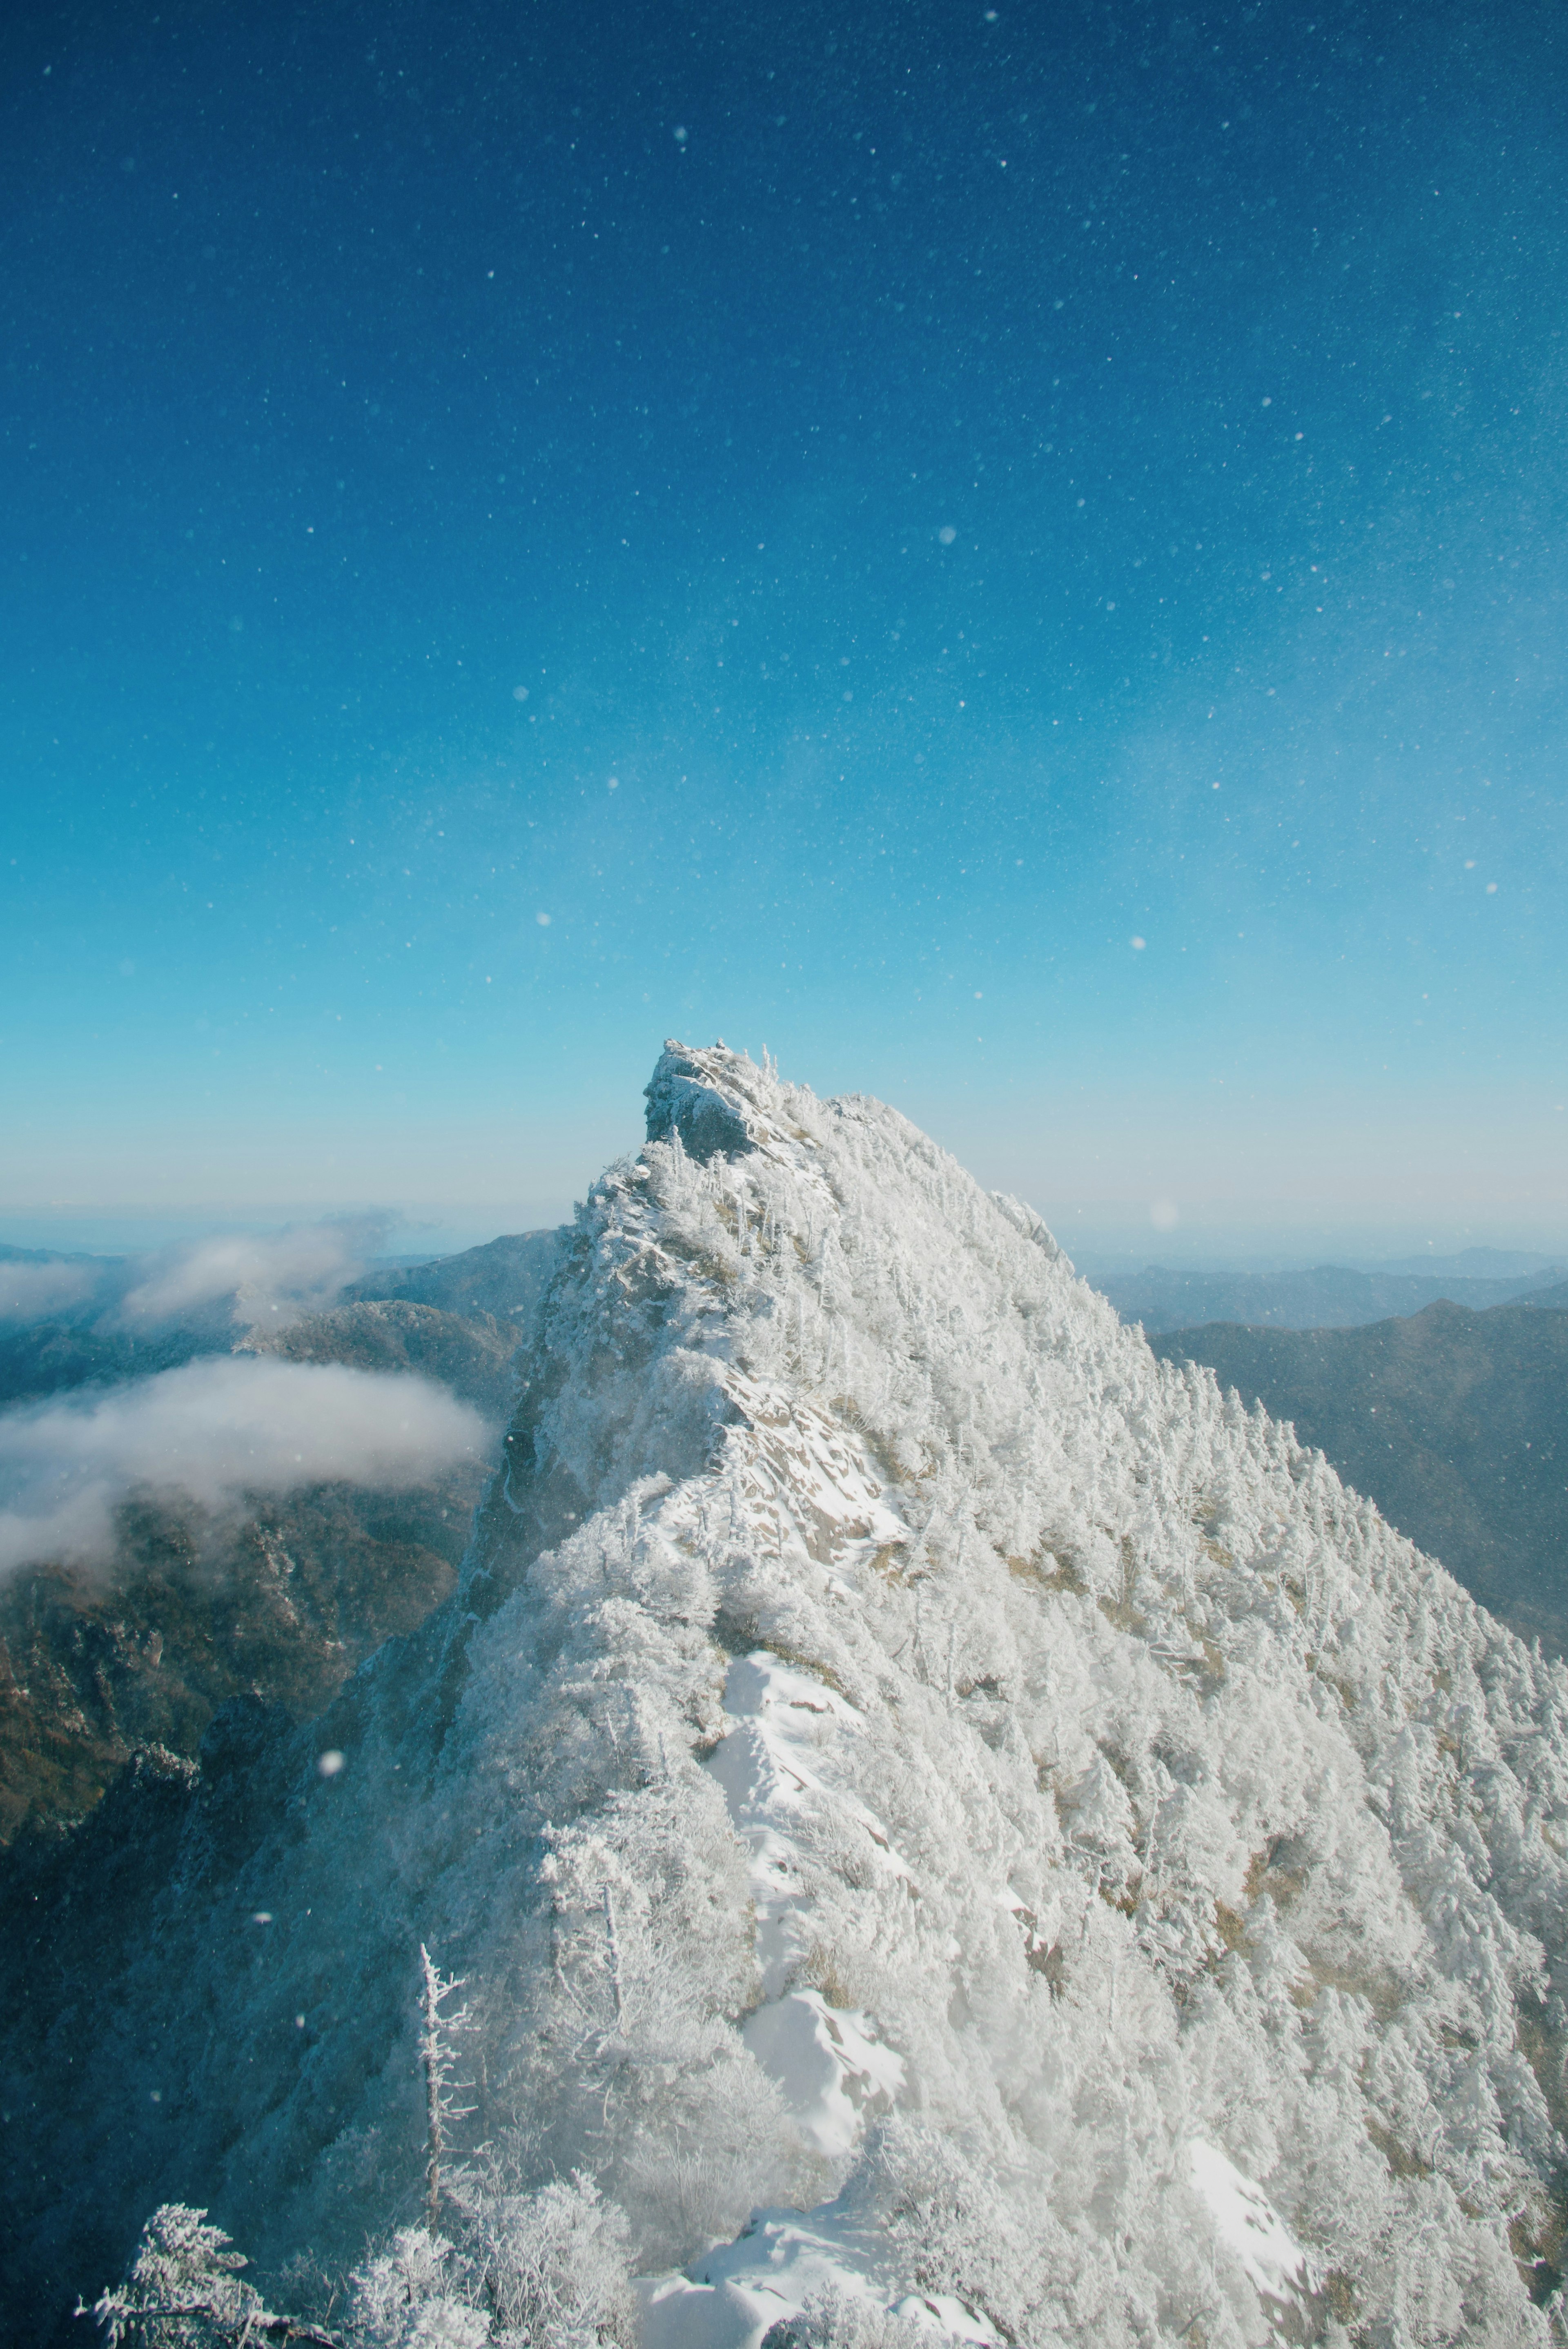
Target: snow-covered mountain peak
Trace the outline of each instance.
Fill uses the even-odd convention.
[[[682,1620],[709,1641],[655,1746],[658,1776],[680,1737],[745,1850],[752,1977],[738,2034],[774,2100],[756,2132],[825,2186],[935,2159],[934,2204],[884,2183],[882,2209],[917,2279],[979,2277],[986,2197],[1032,2235],[1030,2282],[971,2290],[970,2313],[1039,2338],[1044,2306],[1119,2306],[1133,2289],[1169,2313],[1188,2269],[1230,2275],[1207,2331],[1272,2319],[1237,2209],[1267,2210],[1292,2256],[1267,2272],[1331,2278],[1330,2300],[1296,2308],[1300,2326],[1386,2293],[1435,2295],[1418,2227],[1442,2225],[1449,2265],[1532,2326],[1511,2242],[1549,2241],[1558,2075],[1552,2043],[1547,1951],[1563,1945],[1558,1832],[1527,1826],[1564,1804],[1563,1676],[1525,1651],[1289,1437],[1196,1371],[1163,1367],[1080,1280],[1033,1210],[981,1190],[898,1113],[861,1097],[825,1102],[734,1052],[669,1046],[649,1088],[650,1145],[595,1190],[542,1337],[572,1367],[526,1426],[535,1483],[571,1474],[587,1543],[638,1487],[634,1579],[651,1596],[661,1559]],[[942,2260],[915,2238],[953,2202],[979,2232]],[[628,1668],[647,1723],[659,1674]]]
[[[929,2333],[1039,2345],[1301,2339],[1545,2344],[1561,2204],[1568,1687],[1292,1439],[1194,1368],[1164,1365],[1081,1280],[1032,1210],[990,1195],[896,1112],[859,1096],[826,1102],[738,1054],[669,1045],[649,1089],[650,1141],[596,1184],[563,1250],[524,1356],[504,1468],[475,1528],[461,1600],[369,1665],[282,1769],[287,1813],[223,1878],[223,1912],[268,1920],[243,1990],[210,1943],[215,1894],[191,1865],[158,1917],[160,1961],[192,2013],[234,2020],[202,2042],[203,2107],[223,2116],[181,2150],[234,2230],[260,2249],[349,2238],[417,2180],[420,2133],[404,1977],[421,1940],[470,1982],[479,2133],[534,2180],[582,2168],[627,2212],[642,2262],[646,2349],[758,2349],[763,2336],[873,2344]],[[265,2044],[269,1999],[310,2060],[296,2082],[223,2051]],[[803,2300],[832,2289],[839,2312],[795,2324]],[[143,2171],[192,2196],[168,2150]]]
[[[691,1048],[669,1039],[646,1091],[648,1140],[668,1140],[678,1134],[687,1154],[703,1163],[716,1154],[743,1153],[768,1134],[770,1111],[776,1116],[781,1088],[744,1055],[729,1050],[721,1042],[711,1048]]]

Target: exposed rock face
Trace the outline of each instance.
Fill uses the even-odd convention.
[[[713,1055],[694,1054],[672,1040],[668,1042],[645,1092],[647,1137],[650,1142],[678,1137],[689,1157],[704,1164],[717,1155],[744,1154],[754,1146],[746,1102]]]
[[[0,2289],[42,2336],[74,2291],[114,2271],[152,2202],[202,2201],[273,2274],[306,2246],[330,2262],[418,2208],[422,2149],[411,1997],[420,1943],[468,1979],[474,2136],[505,2150],[524,2182],[582,2168],[626,2211],[641,2261],[647,2349],[753,2349],[823,2282],[971,2343],[1249,2344],[1273,2338],[1545,2345],[1568,1984],[1568,1686],[1279,1427],[1123,1329],[1023,1207],[989,1196],[896,1112],[857,1096],[826,1104],[732,1053],[670,1047],[650,1090],[657,1138],[596,1185],[563,1252],[524,1359],[504,1455],[451,1600],[367,1661],[308,1729],[250,1713],[216,1723],[199,1773],[146,1764],[59,1853],[9,1871],[0,1997],[13,2237]]]

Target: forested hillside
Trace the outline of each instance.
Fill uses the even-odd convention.
[[[1376,1501],[1386,1516],[1525,1638],[1540,1637],[1553,1655],[1568,1649],[1568,1289],[1531,1303],[1506,1304],[1479,1314],[1442,1301],[1414,1316],[1354,1329],[1293,1331],[1211,1325],[1156,1336],[1153,1350],[1168,1361],[1197,1360],[1278,1419],[1293,1422],[1302,1443],[1321,1447],[1345,1480]]]
[[[131,1754],[149,1747],[192,1758],[216,1710],[237,1695],[277,1704],[300,1720],[319,1713],[355,1666],[390,1635],[412,1630],[451,1589],[494,1456],[480,1451],[432,1479],[394,1490],[345,1481],[315,1483],[214,1508],[174,1489],[136,1492],[117,1512],[111,1554],[86,1564],[66,1560],[25,1567],[0,1579],[0,1843],[26,1828],[52,1829],[83,1817]],[[510,1362],[515,1333],[496,1322],[401,1303],[352,1306],[303,1318],[275,1340],[251,1341],[244,1350],[300,1361],[422,1374],[475,1405],[498,1438],[511,1404]]]
[[[258,2289],[358,2343],[626,2341],[669,2349],[916,2342],[1255,2344],[1272,2339],[1547,2346],[1563,2217],[1563,1998],[1568,1987],[1568,1685],[1280,1425],[1125,1330],[1025,1207],[990,1196],[895,1112],[857,1096],[826,1103],[732,1052],[670,1047],[649,1088],[649,1147],[596,1185],[563,1251],[525,1352],[504,1458],[452,1599],[360,1667],[320,1720],[298,1728],[252,1708],[218,1716],[198,1772],[143,1767],[60,1847],[0,1869],[0,2070],[7,2085],[5,2297],[40,2339],[126,2263],[154,2206],[203,2206],[254,2259]],[[472,2185],[430,2169],[432,2022],[422,1954],[463,1982],[447,2151]]]

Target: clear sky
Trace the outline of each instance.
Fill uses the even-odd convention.
[[[1072,1235],[1148,1234],[1151,1251],[1278,1233],[1567,1243],[1563,775],[1568,411],[1568,26],[1551,5],[867,5],[166,3],[160,10],[12,7],[0,39],[0,1238],[69,1212],[277,1216],[375,1202],[467,1235],[553,1217],[640,1128],[639,1090],[666,1034],[770,1048],[790,1075],[890,1099]]]

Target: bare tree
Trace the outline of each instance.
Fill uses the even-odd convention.
[[[453,2093],[472,2084],[454,2082],[455,2040],[472,2027],[467,2005],[448,2015],[441,2013],[444,2002],[463,1987],[467,1978],[443,1977],[422,1942],[420,1949],[421,1973],[420,1999],[421,2022],[419,2056],[426,2088],[427,2137],[426,2187],[427,2223],[432,2234],[437,2230],[441,2206],[442,2164],[448,2149],[448,2125],[471,2114],[475,2107],[456,2105]]]

